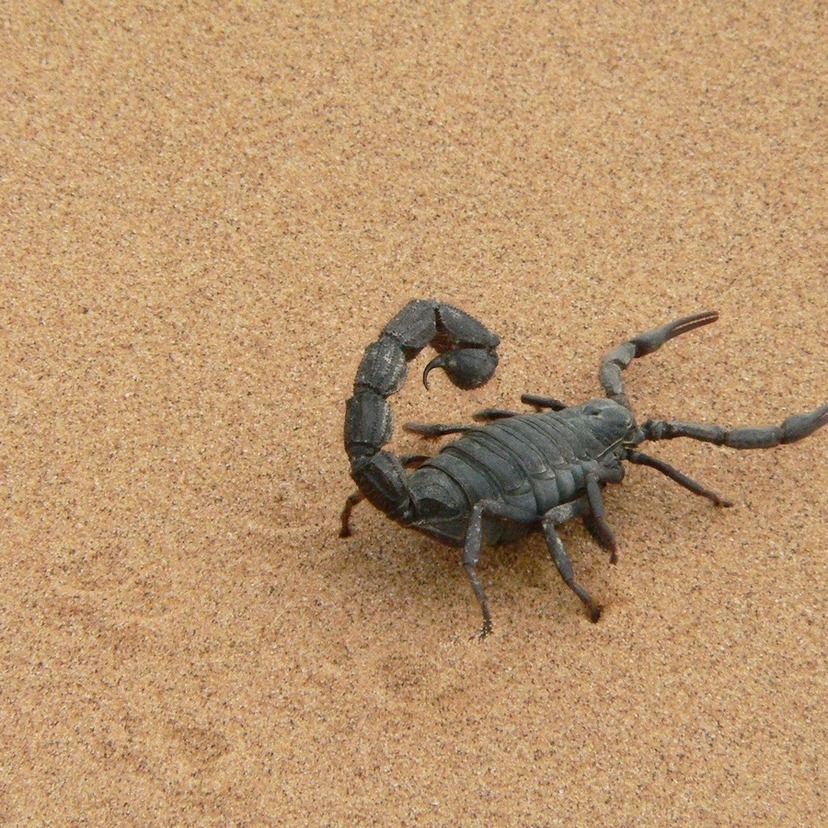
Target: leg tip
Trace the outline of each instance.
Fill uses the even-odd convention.
[[[484,641],[492,631],[492,626],[490,622],[485,622],[480,632],[472,636],[470,640]]]
[[[598,605],[592,605],[588,609],[590,621],[593,623],[597,623],[602,615],[602,607]]]

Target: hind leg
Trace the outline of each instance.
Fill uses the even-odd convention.
[[[429,438],[433,438],[458,433],[465,433],[471,430],[476,426],[460,424],[425,424],[410,422],[404,424],[403,428],[408,431]],[[494,407],[489,407],[476,412],[471,417],[477,422],[491,422],[516,416],[524,415],[528,412],[523,412]],[[568,407],[562,402],[553,398],[525,394],[521,396],[522,403],[534,405],[537,409],[546,408],[557,411]]]
[[[403,425],[404,430],[414,433],[427,438],[435,438],[451,434],[466,433],[472,430],[477,426],[461,424],[425,424],[413,422],[408,422]],[[498,408],[487,408],[474,413],[471,417],[476,421],[485,423],[520,415],[521,412]]]
[[[519,412],[507,409],[492,407],[475,412],[472,416],[475,421],[482,422],[489,422],[516,416],[526,412]]]

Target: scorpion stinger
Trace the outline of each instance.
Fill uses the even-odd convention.
[[[498,362],[496,348],[501,340],[479,322],[453,306],[431,300],[412,300],[386,325],[377,341],[368,346],[357,371],[352,396],[346,403],[344,439],[351,466],[351,475],[361,492],[350,496],[343,511],[341,537],[350,535],[349,520],[352,507],[364,497],[398,523],[408,526],[416,516],[404,467],[422,462],[420,455],[404,460],[382,448],[392,437],[392,416],[387,398],[401,389],[407,374],[407,363],[430,344],[439,354],[428,364],[423,379],[426,383],[429,370],[440,366],[455,385],[463,389],[472,389],[483,385],[493,374]]]

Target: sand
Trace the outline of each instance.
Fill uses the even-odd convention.
[[[825,84],[828,29],[820,4],[387,4],[192,4],[163,11],[125,3],[7,3],[0,35],[0,280],[0,551],[1,555],[0,822],[10,825],[826,825],[828,707],[828,430],[792,446],[748,453],[680,440],[650,450],[737,503],[722,511],[639,466],[605,497],[621,550],[615,567],[579,525],[561,532],[580,578],[606,610],[594,626],[553,569],[540,537],[485,552],[481,569],[496,625],[488,641],[473,640],[481,619],[457,552],[397,526],[365,503],[355,511],[353,538],[337,538],[340,507],[352,487],[342,443],[343,408],[363,349],[408,299],[432,296],[462,307],[502,335],[500,370],[484,389],[461,393],[435,372],[430,393],[412,380],[393,401],[396,420],[463,421],[483,406],[516,407],[523,391],[579,402],[595,395],[601,353],[630,336],[684,314],[715,307],[722,318],[632,366],[625,378],[637,415],[740,425],[773,423],[828,401]],[[400,453],[423,451],[422,441],[397,429],[391,446]]]

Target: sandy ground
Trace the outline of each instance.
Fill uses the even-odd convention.
[[[339,509],[352,487],[342,443],[343,408],[363,349],[409,298],[434,296],[464,308],[503,336],[499,373],[480,391],[460,392],[435,373],[430,393],[414,380],[392,401],[398,420],[462,421],[482,406],[516,406],[524,390],[579,402],[596,395],[599,356],[631,335],[692,311],[717,308],[722,320],[633,365],[625,379],[638,415],[743,425],[773,423],[828,401],[825,79],[828,75],[828,24],[821,4],[396,4],[397,12],[352,4],[232,4],[221,10],[47,1],[5,4],[0,31],[0,336],[0,579],[0,822],[11,825],[821,825],[827,822],[828,430],[798,445],[748,453],[679,440],[651,450],[737,502],[722,511],[639,466],[607,494],[607,509],[622,550],[615,568],[579,525],[562,530],[581,580],[606,607],[600,624],[591,624],[548,560],[541,537],[485,553],[481,571],[496,623],[488,641],[470,640],[481,620],[457,552],[391,523],[367,504],[355,510],[353,538],[338,539]],[[391,446],[401,453],[423,450],[423,442],[397,431]]]

